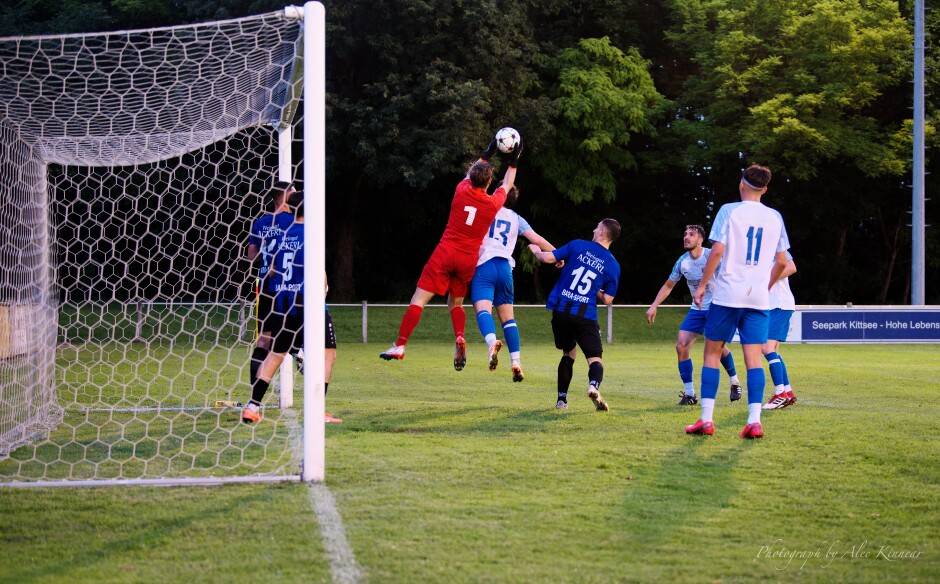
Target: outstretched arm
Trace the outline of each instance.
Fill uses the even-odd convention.
[[[540,262],[545,263],[557,263],[558,260],[555,257],[553,251],[542,251],[538,245],[531,243],[528,247]]]
[[[651,326],[654,323],[658,308],[658,307],[669,295],[676,284],[671,279],[667,279],[659,291],[656,297],[646,313],[647,321]]]

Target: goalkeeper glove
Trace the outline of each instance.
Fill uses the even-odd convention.
[[[509,155],[508,166],[515,168],[519,167],[518,166],[518,160],[521,154],[523,147],[523,140],[520,134],[518,143]]]
[[[497,149],[497,141],[495,137],[494,137],[489,144],[486,150],[481,156],[481,160],[488,161],[496,153]]]

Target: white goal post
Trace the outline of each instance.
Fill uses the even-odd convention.
[[[197,484],[325,479],[324,301],[325,255],[325,9],[318,1],[272,13],[226,21],[144,30],[53,36],[0,38],[0,486],[76,486],[118,484]],[[243,306],[254,294],[254,270],[244,257],[252,220],[264,213],[269,192],[276,180],[291,180],[305,192],[305,353],[302,417],[293,408],[291,367],[282,367],[280,393],[267,395],[261,424],[241,424],[239,403],[249,398],[248,366],[255,336],[246,331]]]

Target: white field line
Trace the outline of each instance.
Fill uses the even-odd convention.
[[[331,492],[325,484],[310,483],[308,497],[319,524],[324,548],[329,562],[332,582],[336,584],[358,584],[364,580],[361,570],[347,541],[341,516]],[[303,457],[303,431],[296,409],[282,409],[282,415],[286,420],[289,431],[289,442],[292,446],[294,460],[300,465]]]

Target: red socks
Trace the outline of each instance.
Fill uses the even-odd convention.
[[[462,306],[458,306],[451,310],[451,316],[454,332],[456,337],[461,337],[465,335],[466,313]]]
[[[404,315],[400,326],[398,339],[394,344],[398,346],[405,345],[419,322],[423,311],[422,307],[414,304],[410,304]]]

